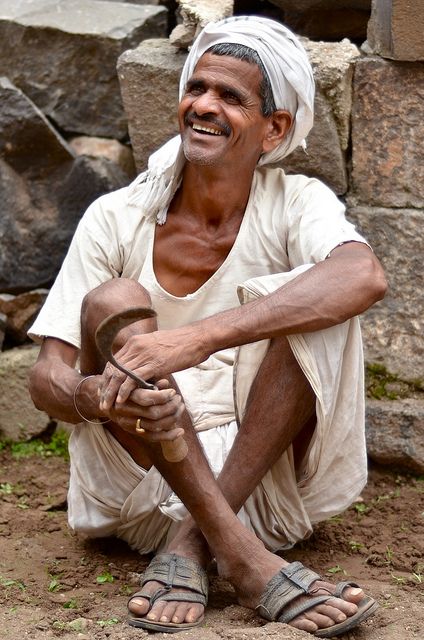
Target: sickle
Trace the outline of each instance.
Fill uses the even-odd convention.
[[[95,334],[95,341],[98,349],[105,360],[110,362],[122,372],[136,382],[139,388],[154,390],[157,389],[154,385],[137,376],[132,370],[128,369],[116,360],[112,352],[112,348],[114,340],[118,332],[123,328],[136,321],[154,317],[156,316],[156,312],[152,309],[147,307],[134,307],[106,317],[99,325]],[[163,456],[169,462],[179,462],[185,458],[188,452],[188,447],[183,437],[181,436],[172,441],[162,441],[161,444]]]

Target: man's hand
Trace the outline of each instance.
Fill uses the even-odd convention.
[[[133,435],[137,435],[135,428],[139,419],[139,426],[144,432],[138,432],[143,438],[151,442],[175,440],[179,436],[184,435],[184,430],[178,426],[178,421],[184,410],[184,404],[180,395],[170,387],[168,380],[162,379],[157,382],[157,390],[134,389],[128,399],[121,403],[114,403],[108,410],[104,410],[100,401],[101,413]],[[113,365],[107,365],[108,369]]]
[[[115,354],[115,358],[118,362],[144,380],[157,380],[175,372],[194,366],[206,359],[210,355],[206,351],[201,338],[200,323],[170,331],[156,331],[151,333],[134,335],[129,338],[124,346]],[[109,363],[105,368],[103,375],[104,380],[100,388],[100,409],[102,413],[109,411],[115,404],[119,405],[125,402],[137,387],[137,383],[118,370]]]

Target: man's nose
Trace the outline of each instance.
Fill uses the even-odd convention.
[[[206,91],[198,96],[197,96],[192,105],[193,110],[199,115],[203,115],[207,113],[217,113],[219,109],[219,104],[218,97],[212,91]]]

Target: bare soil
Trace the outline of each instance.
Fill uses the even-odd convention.
[[[73,640],[129,640],[148,638],[148,633],[130,627],[125,623],[127,598],[137,587],[139,576],[150,559],[131,550],[123,542],[113,539],[91,541],[72,534],[68,529],[66,517],[67,462],[59,457],[42,458],[38,456],[17,459],[6,449],[0,452],[0,638],[11,640],[57,638]],[[345,640],[408,640],[424,638],[424,479],[393,474],[386,470],[371,469],[369,483],[360,501],[340,516],[319,525],[312,538],[287,553],[288,560],[299,560],[332,579],[354,579],[379,601],[380,607],[375,617],[345,636]],[[178,638],[211,640],[308,639],[312,636],[278,623],[266,624],[251,611],[238,606],[231,586],[212,572],[210,603],[203,627],[179,634]],[[154,640],[165,638],[161,633]]]

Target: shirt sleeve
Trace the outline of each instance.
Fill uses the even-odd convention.
[[[356,231],[354,225],[347,221],[345,217],[345,207],[330,189],[318,180],[305,178],[304,186],[293,195],[288,210],[288,225],[287,250],[291,267],[295,268],[303,264],[319,262],[327,258],[332,250],[339,245],[348,242],[354,241],[368,244],[366,240]]]
[[[111,213],[111,208],[105,205],[105,196],[97,200],[89,207],[79,223],[59,273],[38,316],[28,332],[29,337],[38,342],[44,337],[53,337],[61,339],[79,348],[81,343],[80,326],[80,316],[82,300],[86,294],[100,284],[121,275],[122,261],[115,221]]]

